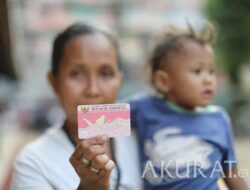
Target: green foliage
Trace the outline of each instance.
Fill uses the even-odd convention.
[[[228,72],[231,78],[233,83],[237,84],[239,81],[238,73],[239,74],[240,65],[249,62],[250,54],[250,0],[208,0],[206,11],[208,18],[216,23],[218,31],[218,36],[216,45],[216,49],[218,54],[218,60],[222,65],[224,69]]]

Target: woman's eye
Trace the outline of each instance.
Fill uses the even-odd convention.
[[[111,70],[104,70],[100,72],[100,75],[105,78],[112,78],[114,76],[114,72]]]
[[[73,70],[70,72],[70,76],[74,78],[76,78],[81,76],[84,74],[79,70]]]

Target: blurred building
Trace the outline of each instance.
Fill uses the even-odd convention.
[[[121,90],[121,97],[125,97],[136,92],[141,92],[150,91],[150,87],[144,83],[144,72],[146,72],[145,66],[153,35],[167,24],[172,23],[180,25],[186,25],[186,18],[193,23],[200,23],[204,18],[203,8],[207,0],[7,0],[0,1],[0,9],[1,31],[5,35],[4,40],[9,41],[8,46],[12,51],[12,61],[8,62],[5,66],[10,68],[11,75],[18,78],[18,86],[14,89],[8,89],[11,85],[1,85],[0,92],[0,99],[2,94],[9,99],[11,109],[0,115],[1,126],[0,129],[0,140],[2,140],[0,151],[0,170],[0,179],[4,179],[2,176],[8,165],[16,149],[16,144],[22,144],[21,141],[27,140],[26,130],[22,136],[19,131],[13,134],[4,129],[19,126],[26,127],[33,124],[37,126],[40,124],[47,126],[55,121],[60,112],[51,99],[53,96],[49,86],[46,80],[46,74],[50,67],[50,61],[52,42],[55,35],[69,25],[77,21],[84,22],[108,31],[114,34],[119,40],[125,75],[124,83]],[[249,113],[244,111],[245,115],[243,123],[249,123]],[[244,149],[242,149],[242,158],[246,158],[244,154],[248,144],[244,142]],[[4,18],[8,20],[9,27],[1,23]],[[225,102],[226,98],[223,94],[222,98]],[[3,65],[1,60],[0,71]],[[249,164],[246,159],[245,165]]]
[[[203,17],[202,10],[205,0],[189,0],[188,2],[183,0],[156,0],[139,0],[135,1],[131,0],[35,0],[9,0],[9,13],[11,16],[11,33],[15,64],[20,80],[20,90],[19,95],[30,100],[50,95],[50,91],[45,77],[50,65],[51,46],[53,38],[56,34],[70,24],[76,21],[81,21],[111,32],[115,34],[119,40],[123,57],[125,71],[129,71],[125,76],[125,86],[122,90],[122,95],[127,95],[139,90],[143,91],[148,89],[140,84],[141,69],[137,69],[146,63],[146,57],[149,45],[149,37],[166,24],[172,22],[181,24],[185,23],[186,18],[199,20]],[[129,85],[129,79],[139,81],[133,86]]]

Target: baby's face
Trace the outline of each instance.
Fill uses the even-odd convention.
[[[77,105],[86,104],[103,104],[114,103],[120,86],[121,79],[121,75],[118,64],[117,53],[115,49],[108,39],[104,35],[98,34],[92,34],[90,35],[84,35],[71,39],[66,45],[59,68],[58,75],[55,79],[55,90],[66,113],[67,117],[71,122],[75,122],[77,117],[76,116]]]
[[[183,48],[176,53],[171,60],[171,69],[168,73],[169,79],[169,89],[166,96],[171,101],[175,103],[188,109],[193,109],[198,106],[205,106],[209,104],[214,95],[216,88],[217,82],[215,70],[214,59],[214,54],[212,48],[209,46],[203,46],[191,40],[184,42]]]

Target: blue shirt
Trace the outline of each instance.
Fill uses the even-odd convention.
[[[163,99],[155,97],[147,97],[130,102],[132,111],[131,120],[132,124],[137,130],[139,142],[140,158],[142,176],[145,182],[145,189],[150,190],[218,190],[217,182],[225,169],[229,169],[236,166],[236,160],[233,145],[232,135],[229,117],[222,108],[215,106],[209,106],[199,111],[193,112],[186,112],[167,102]]]

